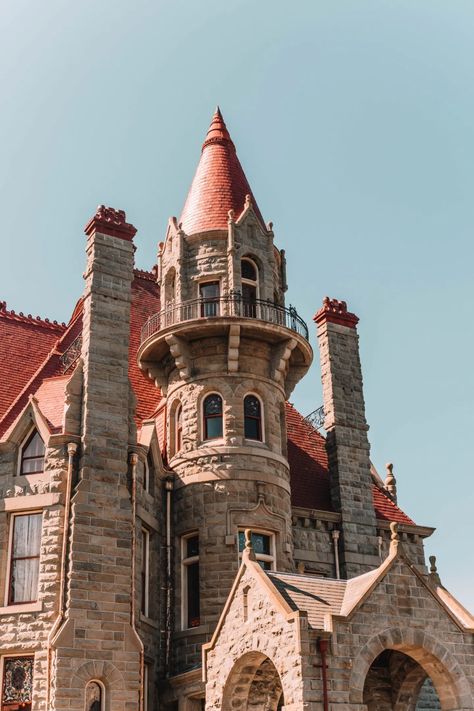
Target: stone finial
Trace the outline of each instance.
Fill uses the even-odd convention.
[[[245,546],[242,554],[242,558],[248,560],[256,561],[255,553],[253,549],[251,535],[252,537],[252,533],[251,529],[245,529]]]
[[[429,577],[430,581],[436,585],[441,585],[441,581],[438,572],[436,562],[436,556],[433,555],[429,556],[430,568]]]
[[[230,222],[234,222],[235,216],[235,210],[233,209],[229,209],[228,212],[228,221]]]
[[[332,299],[327,296],[323,299],[323,306],[316,314],[313,319],[318,326],[325,322],[329,322],[350,327],[355,328],[359,320],[356,315],[348,311],[346,302],[335,299]]]
[[[384,483],[386,491],[389,493],[395,504],[397,504],[397,490],[396,479],[393,473],[393,463],[386,463],[386,469],[387,475]]]
[[[297,565],[297,571],[298,573],[303,575],[305,572],[305,564],[303,561],[299,561]]]
[[[393,521],[390,524],[391,537],[390,542],[390,554],[393,554],[397,552],[400,540],[398,531],[399,525],[397,522]]]
[[[137,231],[135,227],[130,223],[126,223],[126,215],[125,211],[116,209],[103,205],[99,205],[94,216],[90,219],[85,228],[86,235],[89,236],[97,232],[129,241],[132,241]]]
[[[245,199],[245,208],[247,208],[251,206],[252,202],[252,197],[250,194],[246,194]]]

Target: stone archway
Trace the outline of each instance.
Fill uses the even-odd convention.
[[[222,711],[278,711],[284,707],[284,697],[282,685],[279,673],[270,658],[259,652],[250,652],[243,655],[234,665],[229,675],[224,688],[222,703]]]
[[[426,677],[430,677],[438,695],[442,711],[454,711],[461,708],[467,711],[474,708],[470,685],[459,664],[447,647],[421,630],[396,628],[392,628],[373,636],[359,653],[353,664],[350,683],[350,702],[357,704],[364,704],[364,691],[367,698],[366,680],[374,661],[384,653],[390,650],[401,652],[422,668],[424,674],[418,675],[417,680],[413,679],[415,685],[419,683],[420,688]],[[411,707],[400,700],[401,707],[400,711],[408,711]]]

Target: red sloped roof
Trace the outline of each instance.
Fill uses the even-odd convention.
[[[288,444],[288,458],[290,466],[290,473],[292,500],[293,506],[329,511],[333,510],[330,498],[330,489],[327,456],[325,446],[325,440],[303,417],[291,404],[287,403],[286,409]]]
[[[246,194],[251,196],[254,210],[264,227],[264,221],[253,195],[221,113],[218,107],[214,114],[203,146],[200,160],[179,221],[187,235],[217,229],[227,229],[229,210],[234,210],[237,216],[244,210]]]
[[[129,362],[129,376],[137,401],[135,418],[138,424],[145,419],[150,418],[155,411],[161,398],[161,393],[152,380],[147,377],[139,368],[137,364],[137,353],[140,343],[141,329],[147,319],[152,315],[160,311],[159,287],[156,283],[156,276],[152,273],[139,270],[135,270],[135,277],[132,284],[132,295],[130,333]]]
[[[65,400],[65,388],[71,374],[44,379],[35,394],[40,411],[46,419],[50,428],[54,432],[58,432],[62,430],[63,423]]]
[[[307,422],[303,417],[291,404],[287,403],[288,458],[290,466],[290,477],[292,501],[293,506],[297,507],[327,511],[333,511],[330,496],[330,486],[327,456],[324,437]],[[376,517],[379,519],[414,525],[413,521],[387,497],[377,485],[373,484],[373,500]]]
[[[384,494],[382,490],[374,484],[373,487],[373,501],[377,519],[379,519],[412,525],[416,523],[410,518]]]
[[[24,316],[7,310],[3,301],[0,306],[0,418],[1,418],[31,378],[64,331],[66,326]]]

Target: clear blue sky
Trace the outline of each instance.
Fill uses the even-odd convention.
[[[367,410],[374,463],[382,474],[386,460],[394,460],[401,506],[419,523],[438,527],[426,548],[437,555],[442,581],[465,603],[474,607],[472,549],[474,511],[471,444],[474,436],[472,363],[473,359],[474,107],[474,5],[471,0],[301,0],[291,3],[278,0],[151,0],[84,0],[80,2],[4,0],[0,17],[0,64],[2,95],[0,118],[0,195],[2,222],[1,297],[14,309],[67,321],[81,289],[84,264],[84,225],[100,202],[124,209],[137,229],[137,265],[147,269],[154,263],[157,242],[164,238],[168,215],[179,214],[199,156],[200,146],[216,102],[220,104],[264,217],[274,222],[277,244],[287,249],[290,288],[288,298],[309,322],[325,295],[346,300],[359,317]],[[296,404],[305,415],[322,403],[317,357],[311,373],[293,395]]]

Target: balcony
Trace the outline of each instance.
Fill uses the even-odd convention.
[[[287,308],[268,301],[255,299],[247,301],[238,295],[227,296],[210,299],[196,299],[176,304],[172,303],[160,312],[150,317],[144,325],[141,332],[141,340],[142,344],[155,334],[165,329],[190,321],[202,321],[210,319],[252,319],[252,320],[283,327],[292,331],[308,341],[308,327],[292,306]]]

